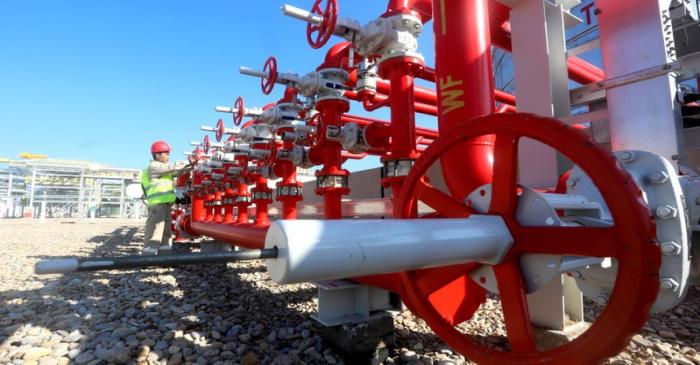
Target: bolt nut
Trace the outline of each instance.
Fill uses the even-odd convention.
[[[677,243],[673,241],[668,241],[670,242],[663,242],[661,245],[661,250],[664,255],[677,255],[681,253],[682,247]]]
[[[583,279],[583,274],[579,271],[575,271],[571,272],[571,277],[573,277],[575,279]]]
[[[677,209],[672,206],[668,205],[664,205],[656,208],[656,214],[659,218],[666,219],[674,218],[676,217],[678,213]]]
[[[567,178],[566,185],[567,187],[572,188],[576,186],[579,181],[579,178],[569,178],[568,180]]]
[[[603,306],[603,305],[607,305],[608,301],[608,296],[604,295],[597,295],[594,300],[596,304]]]
[[[662,278],[660,281],[660,288],[664,290],[670,290],[675,291],[679,288],[679,284],[675,279],[671,278]]]
[[[651,183],[656,184],[662,184],[668,181],[669,177],[664,171],[657,171],[659,172],[655,172],[648,175],[647,178]]]
[[[636,157],[635,153],[631,151],[624,151],[617,154],[618,159],[623,162],[628,163],[634,161]]]

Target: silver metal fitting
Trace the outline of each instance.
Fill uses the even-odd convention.
[[[567,179],[566,184],[567,187],[572,188],[576,186],[579,180],[579,178],[574,178],[576,177]]]
[[[404,160],[388,160],[383,162],[383,169],[384,177],[392,177],[407,176],[416,160],[409,159]]]
[[[659,171],[648,175],[647,178],[651,183],[656,184],[662,184],[668,181],[669,180],[669,176],[663,171]]]
[[[629,163],[634,161],[636,157],[635,153],[631,151],[624,151],[617,154],[619,160],[625,163]]]
[[[663,219],[667,219],[674,218],[677,216],[678,212],[676,208],[670,205],[669,206],[668,204],[657,207],[656,212],[656,216]]]
[[[661,243],[661,250],[664,255],[677,255],[681,253],[682,247],[677,243],[673,241],[667,241],[669,242],[665,242]]]
[[[671,278],[662,278],[660,281],[660,288],[664,290],[668,290],[675,291],[679,288],[679,284],[675,279]]]

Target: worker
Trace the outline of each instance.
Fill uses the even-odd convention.
[[[155,141],[150,148],[153,159],[142,173],[141,183],[145,194],[148,206],[148,216],[145,229],[144,246],[141,255],[157,255],[159,249],[169,249],[170,239],[172,235],[171,222],[171,208],[176,199],[174,187],[174,177],[182,175],[192,169],[193,163],[191,159],[188,164],[183,163],[171,164],[169,160],[171,148],[165,141]]]

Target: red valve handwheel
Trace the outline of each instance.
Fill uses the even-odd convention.
[[[494,266],[510,352],[483,345],[473,336],[461,332],[445,319],[429,300],[430,295],[436,288],[421,286],[421,270],[400,273],[403,289],[403,297],[409,308],[426,321],[436,334],[453,348],[478,364],[594,364],[623,350],[631,336],[642,327],[659,289],[660,252],[655,237],[655,228],[649,209],[643,202],[641,192],[629,174],[619,166],[614,156],[597,147],[590,138],[559,121],[527,114],[494,114],[461,123],[430,145],[416,162],[406,179],[398,200],[396,217],[409,218],[418,199],[446,217],[463,217],[472,214],[461,201],[425,183],[424,177],[428,169],[446,153],[463,142],[480,136],[495,135],[492,195],[488,214],[502,216],[515,241],[502,263]],[[518,259],[524,253],[610,257],[617,259],[618,269],[614,289],[606,307],[587,331],[567,344],[543,352],[536,349],[531,327],[523,278]],[[604,198],[615,224],[609,227],[523,227],[516,221],[515,214],[517,206],[518,142],[521,137],[528,137],[556,149],[589,175]],[[442,280],[447,276],[457,277],[465,273],[442,272]],[[469,171],[470,166],[443,166],[447,168]],[[439,276],[441,269],[434,269],[433,275]]]
[[[196,163],[200,161],[202,157],[202,152],[200,148],[201,147],[196,147],[193,152],[193,155],[195,162]]]
[[[233,111],[234,111],[233,118],[234,124],[235,126],[239,126],[242,121],[243,118],[245,113],[244,102],[243,98],[240,95],[235,101]]]
[[[203,150],[204,154],[209,154],[210,144],[209,136],[207,135],[205,135],[203,141]]]
[[[311,10],[311,14],[319,15],[323,17],[322,24],[316,25],[309,23],[307,25],[307,40],[310,46],[315,49],[323,47],[327,42],[334,31],[337,19],[337,0],[327,0],[325,10],[322,11],[321,6],[321,2],[324,0],[316,0]],[[313,36],[313,32],[318,32],[314,38]]]
[[[261,85],[262,91],[265,95],[269,95],[272,91],[274,87],[276,81],[277,75],[277,63],[275,57],[271,56],[266,61],[264,65],[263,71],[268,73],[268,77],[261,77]]]
[[[219,142],[220,142],[223,136],[225,131],[225,127],[223,119],[219,119],[217,122],[217,124],[215,130],[215,137],[218,143]]]

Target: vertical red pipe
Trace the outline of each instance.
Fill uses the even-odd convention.
[[[192,195],[192,212],[191,216],[193,221],[201,221],[205,220],[206,213],[204,206],[204,197],[201,193],[197,192]]]
[[[234,211],[234,206],[232,202],[234,195],[234,190],[229,187],[225,189],[225,194],[224,196],[226,200],[226,204],[224,204],[224,213],[223,222],[228,224],[230,223],[234,223],[235,220],[233,215]]]
[[[223,222],[222,207],[221,203],[222,197],[222,192],[217,190],[214,195],[213,207],[214,211],[214,222],[220,223]]]
[[[446,8],[446,0],[434,0],[433,5],[435,48],[439,120],[439,129],[441,134],[448,133],[455,124],[483,115],[492,114],[495,108],[492,72],[491,43],[489,27],[488,0],[455,0],[449,2],[449,12]],[[441,158],[442,172],[449,190],[461,200],[475,189],[491,180],[493,145],[493,139],[489,136],[466,142]],[[464,166],[473,166],[473,169],[465,170]]]
[[[236,221],[236,224],[248,224],[249,222],[248,211],[248,207],[250,203],[243,201],[245,197],[250,197],[247,184],[240,182],[238,186],[237,195],[240,201],[236,205],[238,213]]]
[[[316,107],[320,114],[320,121],[321,127],[318,132],[322,141],[320,148],[321,157],[323,164],[323,168],[316,173],[317,177],[328,176],[348,176],[348,171],[342,169],[342,159],[341,155],[342,147],[338,142],[326,140],[325,135],[328,126],[341,126],[341,116],[349,110],[349,104],[346,100],[338,99],[325,99],[317,102]],[[342,196],[349,193],[349,189],[344,187],[337,187],[317,187],[316,193],[322,195],[324,203],[324,215],[325,219],[342,219],[342,209],[341,202]]]
[[[259,226],[266,226],[270,224],[269,216],[268,211],[268,206],[271,200],[265,199],[253,199],[256,207],[255,214],[254,225]],[[271,188],[270,190],[267,184],[267,179],[261,176],[257,176],[255,186],[253,190],[255,196],[255,192],[260,192],[271,193]]]

